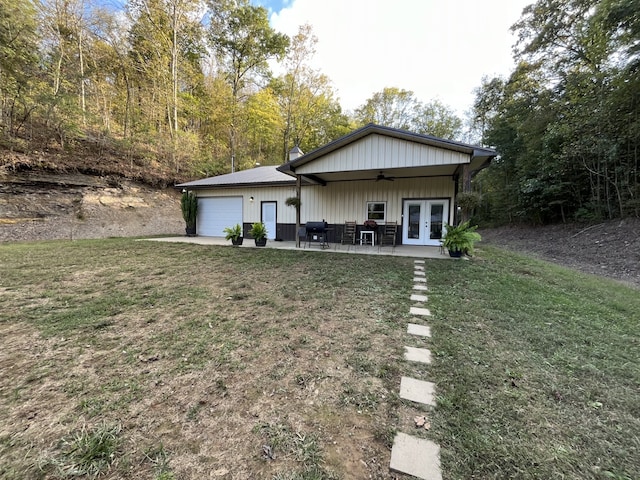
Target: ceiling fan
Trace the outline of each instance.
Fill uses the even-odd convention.
[[[385,176],[383,172],[381,170],[380,173],[377,177],[375,181],[377,182],[381,180],[392,181],[396,180],[395,179],[394,177],[389,177]]]

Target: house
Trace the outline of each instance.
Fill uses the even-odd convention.
[[[444,223],[453,223],[455,218],[455,201],[460,177],[467,185],[473,173],[487,166],[498,153],[494,150],[377,125],[369,124],[305,155],[296,146],[290,154],[290,161],[278,167],[262,167],[185,183],[176,186],[196,193],[198,200],[197,234],[205,236],[223,236],[223,228],[240,223],[246,232],[253,222],[264,221],[271,239],[295,240],[300,225],[313,221],[326,221],[332,230],[334,241],[338,241],[345,221],[355,221],[361,225],[366,220],[374,220],[379,224],[397,222],[397,244],[439,245]],[[300,197],[300,210],[285,204],[286,198]]]

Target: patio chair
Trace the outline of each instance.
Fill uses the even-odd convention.
[[[395,248],[396,241],[397,222],[386,222],[381,228],[380,236],[379,241],[379,247],[382,247],[386,245],[391,245]]]
[[[341,245],[348,244],[355,245],[356,239],[357,221],[350,222],[352,221],[345,221],[342,234],[341,241]]]
[[[301,226],[298,231],[298,235],[302,248],[306,248],[306,245],[308,240],[308,236],[307,231],[305,226]]]

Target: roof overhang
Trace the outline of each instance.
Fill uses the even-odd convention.
[[[229,174],[216,176],[175,185],[176,189],[200,190],[295,186],[298,176],[303,185],[326,185],[331,182],[360,181],[375,181],[382,172],[386,178],[402,179],[436,177],[449,177],[456,179],[465,167],[473,173],[485,168],[497,154],[495,150],[453,141],[372,124],[369,124],[357,130],[307,154],[296,158],[278,167],[272,166],[258,167]],[[360,162],[352,161],[352,157],[342,164],[331,163],[331,154],[341,149],[345,150],[335,155],[344,155],[351,148],[361,148],[362,144],[351,145],[364,139],[365,144],[375,142],[377,138],[368,139],[369,136],[381,136],[385,139],[392,139],[390,143],[399,144],[402,150],[404,142],[410,142],[421,155],[426,151],[422,146],[429,147],[428,153],[438,156],[439,160],[435,161],[419,156],[419,160],[410,162],[406,160],[407,156],[401,153],[394,156],[395,160],[391,160],[385,155],[379,156],[376,165],[369,161],[369,156],[361,157]]]
[[[373,124],[369,124],[305,155],[299,157],[278,167],[279,171],[292,176],[300,175],[304,179],[311,176],[305,174],[311,163],[370,135],[380,135],[422,145],[459,153],[466,158],[464,163],[456,163],[433,165],[414,165],[395,168],[391,166],[383,168],[385,176],[399,178],[415,178],[424,177],[453,176],[457,175],[462,164],[468,164],[472,171],[477,171],[489,165],[491,159],[498,155],[495,150],[444,139],[428,135],[424,135]],[[318,179],[324,182],[367,180],[375,180],[382,169],[378,168],[358,168],[347,171],[314,171],[312,183],[318,183]]]
[[[427,164],[406,166],[391,165],[382,168],[386,177],[407,178],[454,176],[459,174],[461,165],[469,165],[470,171],[478,171],[488,166],[492,158],[497,157],[497,152],[491,149],[440,138],[429,135],[424,135],[373,124],[369,124],[330,143],[286,163],[278,167],[278,171],[293,176],[299,175],[303,178],[309,178],[312,183],[321,183],[363,180],[375,180],[381,172],[380,166],[369,169],[354,169],[346,171],[321,171],[311,168],[312,164],[340,149],[344,148],[371,135],[378,135],[451,152],[457,152],[459,160],[454,162],[434,165]],[[313,170],[313,175],[308,175],[309,170]]]
[[[190,182],[174,185],[174,188],[183,190],[187,190],[228,189],[245,188],[268,187],[295,186],[295,178],[287,182],[262,182],[244,183],[222,184],[199,184],[195,182]]]

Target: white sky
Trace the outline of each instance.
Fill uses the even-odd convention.
[[[511,49],[516,40],[508,28],[520,18],[523,8],[534,0],[284,0],[287,5],[278,12],[271,10],[270,19],[273,28],[290,36],[296,35],[299,25],[309,23],[318,39],[317,52],[310,64],[328,76],[332,81],[344,110],[352,111],[385,87],[395,87],[412,91],[419,100],[425,102],[437,99],[451,107],[461,116],[471,107],[473,100],[473,89],[479,86],[482,76],[508,75],[514,67]],[[267,0],[256,0],[268,8],[276,2]]]

